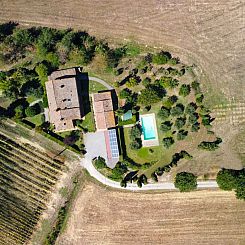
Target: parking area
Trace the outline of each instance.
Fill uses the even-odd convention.
[[[104,131],[97,131],[99,132],[91,133],[86,133],[84,136],[84,141],[87,153],[85,154],[85,158],[90,161],[94,158],[99,156],[103,157],[106,161],[107,166],[111,168],[114,168],[117,162],[118,161],[108,161],[107,152],[106,146],[105,135]]]

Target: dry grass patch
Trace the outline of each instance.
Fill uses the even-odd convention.
[[[213,191],[202,191],[187,193],[171,192],[173,193],[135,193],[114,191],[110,191],[93,183],[88,182],[76,201],[68,223],[67,228],[58,242],[59,245],[92,244],[196,244],[245,244],[245,209],[244,202],[238,201],[233,192]]]

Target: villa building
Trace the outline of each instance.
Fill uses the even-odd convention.
[[[115,118],[114,114],[112,101],[111,92],[100,92],[102,93],[97,93],[92,95],[93,106],[97,131],[100,131],[107,130],[107,129],[115,127]]]
[[[74,126],[73,121],[76,119],[82,119],[84,115],[80,93],[81,91],[81,86],[78,81],[77,77],[77,73],[75,68],[70,69],[61,70],[53,72],[48,78],[48,81],[45,83],[47,94],[49,109],[49,116],[50,122],[54,124],[56,132],[60,131],[64,131],[73,130]]]

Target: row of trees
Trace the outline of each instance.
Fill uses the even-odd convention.
[[[53,68],[58,68],[60,64],[64,64],[68,62],[78,65],[85,65],[92,61],[95,54],[99,53],[103,55],[108,66],[108,67],[112,68],[116,67],[119,61],[126,53],[126,47],[122,47],[113,49],[109,47],[108,43],[97,39],[86,32],[76,31],[70,29],[62,30],[52,29],[54,28],[40,27],[24,28],[13,24],[10,28],[8,23],[0,24],[1,49],[2,47],[1,59],[6,63],[12,63],[17,61],[22,58],[29,56],[31,57],[34,52],[33,62],[36,63],[48,62]]]

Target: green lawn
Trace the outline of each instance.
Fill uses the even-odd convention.
[[[36,115],[32,117],[27,117],[25,118],[28,122],[29,121],[37,126],[41,125],[44,121],[44,116],[43,114],[40,114]]]
[[[82,121],[81,126],[86,129],[89,131],[87,132],[95,132],[95,126],[94,117],[92,112],[89,112],[87,115],[86,113],[85,120]]]
[[[97,82],[93,81],[90,80],[89,83],[89,93],[95,93],[99,91],[106,90],[108,89],[103,85]]]
[[[154,165],[145,171],[146,177],[150,177],[151,173],[159,167],[161,167],[167,165],[171,160],[172,155],[174,152],[174,147],[171,148],[167,150],[160,144],[159,146],[151,147],[142,147],[141,149],[137,150],[131,150],[129,146],[131,141],[129,136],[130,130],[130,128],[124,128],[124,133],[126,148],[127,153],[128,157],[135,161],[136,163],[143,164],[148,162],[151,163],[155,163]],[[152,153],[148,150],[152,149],[154,153]],[[160,141],[159,142],[161,143],[161,139],[159,139]]]
[[[29,103],[31,103],[39,99],[34,96],[31,95],[27,97],[28,104]]]

